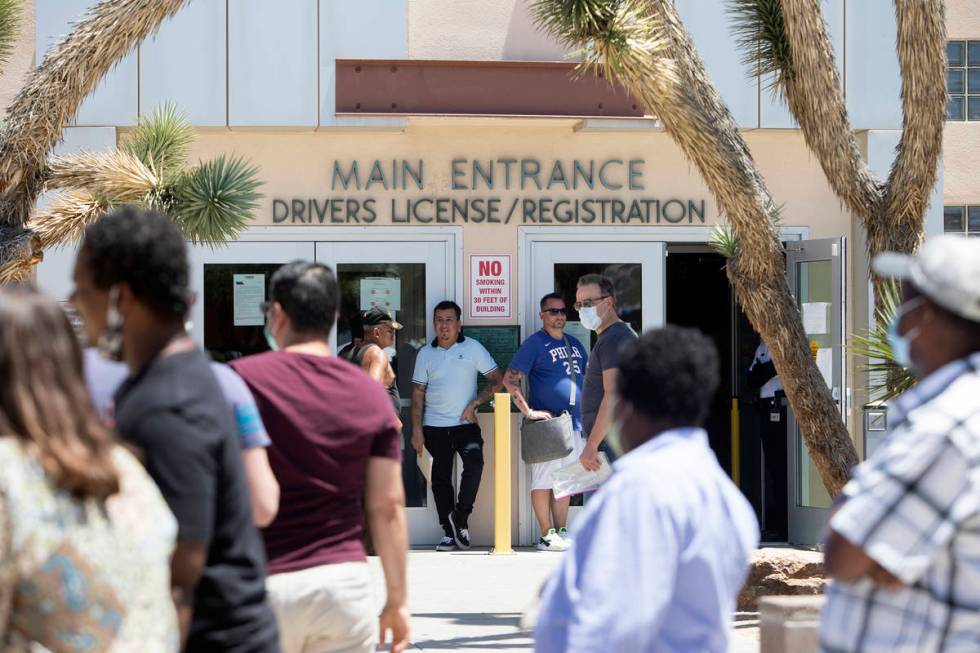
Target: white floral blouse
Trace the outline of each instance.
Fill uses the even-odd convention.
[[[169,562],[177,532],[176,522],[159,492],[141,465],[129,452],[118,446],[112,456],[120,476],[121,491],[104,503],[93,500],[80,500],[52,485],[21,439],[0,436],[0,650],[9,653],[171,653],[179,650],[176,614],[170,593]]]

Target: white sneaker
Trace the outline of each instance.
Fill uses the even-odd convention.
[[[537,549],[543,551],[554,551],[558,552],[567,550],[568,546],[564,539],[560,537],[554,529],[550,529],[546,535],[542,536],[536,546]]]
[[[457,548],[456,544],[453,538],[444,535],[436,546],[436,551],[441,551],[443,552],[456,550]]]

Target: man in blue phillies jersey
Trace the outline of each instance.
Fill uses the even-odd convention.
[[[540,301],[542,328],[525,340],[511,362],[503,382],[526,419],[546,419],[567,412],[571,415],[575,432],[579,437],[575,438],[576,448],[565,458],[531,465],[531,498],[541,535],[537,546],[539,550],[562,551],[568,548],[566,523],[570,498],[556,500],[553,491],[553,472],[578,460],[582,446],[580,400],[587,360],[586,349],[579,340],[562,332],[566,322],[566,305],[560,294],[548,293]],[[528,380],[528,399],[521,392],[520,382],[526,376]]]

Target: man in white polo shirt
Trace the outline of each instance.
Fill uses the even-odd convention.
[[[478,341],[461,335],[461,309],[454,301],[442,301],[434,309],[436,339],[419,350],[414,368],[411,417],[413,427],[412,446],[421,455],[423,444],[432,456],[432,489],[444,535],[436,547],[440,551],[470,548],[468,521],[478,491],[483,469],[483,440],[476,413],[478,407],[490,399],[502,384],[502,373],[488,351]],[[463,460],[463,468],[458,496],[454,490],[452,481],[453,459],[456,454]],[[490,381],[478,397],[477,382],[480,373]]]

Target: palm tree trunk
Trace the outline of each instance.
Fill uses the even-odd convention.
[[[767,343],[814,464],[831,496],[840,492],[857,460],[854,445],[841,419],[838,407],[812,358],[798,308],[787,286],[782,248],[775,223],[777,209],[732,116],[705,73],[704,66],[670,0],[647,0],[643,6],[660,24],[669,43],[667,55],[674,61],[678,82],[667,92],[626,71],[620,75],[627,88],[661,119],[665,129],[697,167],[730,223],[740,246],[737,255],[729,261],[728,274],[738,300],[753,325]]]
[[[8,109],[6,125],[0,135],[0,223],[10,226],[23,236],[22,229],[26,224],[43,185],[45,162],[50,151],[61,139],[64,126],[75,116],[83,100],[93,91],[100,80],[115,64],[158,27],[167,18],[175,14],[188,0],[105,0],[96,6],[63,41],[53,48],[31,75]],[[0,266],[24,267],[24,248],[4,248],[0,242],[0,253],[13,252],[16,258],[12,260],[0,257]]]
[[[873,256],[884,251],[913,252],[920,244],[925,210],[936,182],[945,116],[945,29],[942,0],[896,0],[899,61],[902,73],[903,133],[888,180],[884,183],[872,173],[862,158],[849,124],[831,43],[818,0],[781,0],[792,69],[785,76],[784,89],[790,110],[799,123],[808,146],[817,158],[832,188],[850,210],[863,221],[866,229],[869,254]]]

